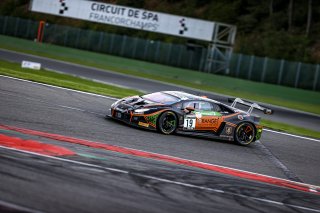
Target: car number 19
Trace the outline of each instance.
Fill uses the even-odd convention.
[[[189,118],[185,118],[184,121],[184,128],[187,129],[194,129],[195,127],[196,120],[194,117],[193,119]]]

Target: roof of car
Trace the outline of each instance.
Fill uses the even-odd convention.
[[[191,94],[181,91],[162,91],[163,93],[171,95],[176,97],[180,99],[181,100],[200,100],[214,102],[219,103],[219,102],[208,98],[195,95]]]

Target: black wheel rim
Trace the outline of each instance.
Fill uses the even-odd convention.
[[[237,133],[237,137],[238,141],[244,144],[246,144],[252,142],[254,137],[254,127],[253,129],[252,125],[248,124],[245,124],[241,125],[238,129]]]
[[[162,129],[164,133],[170,133],[174,131],[176,127],[176,116],[173,114],[169,113],[165,115],[161,123],[162,123],[161,125],[161,129]]]

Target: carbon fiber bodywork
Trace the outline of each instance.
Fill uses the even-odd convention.
[[[134,96],[121,99],[112,104],[110,111],[110,117],[124,122],[131,125],[152,130],[159,130],[159,117],[166,112],[173,112],[177,118],[176,131],[181,132],[192,133],[192,135],[210,136],[212,138],[232,141],[235,140],[235,130],[243,123],[251,123],[254,129],[254,137],[250,143],[261,138],[262,126],[259,125],[260,117],[243,111],[208,98],[197,96],[183,92],[173,91],[165,91],[141,96]],[[191,109],[186,106],[192,104],[195,108]],[[159,96],[164,96],[163,99],[157,97]],[[202,110],[201,106],[205,107]]]

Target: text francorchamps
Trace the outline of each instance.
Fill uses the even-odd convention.
[[[117,25],[121,25],[125,27],[128,27],[152,31],[156,31],[159,26],[158,22],[159,20],[159,15],[155,13],[132,8],[123,7],[114,5],[110,5],[101,3],[91,3],[91,11],[89,15],[89,19],[97,22],[113,24]]]

